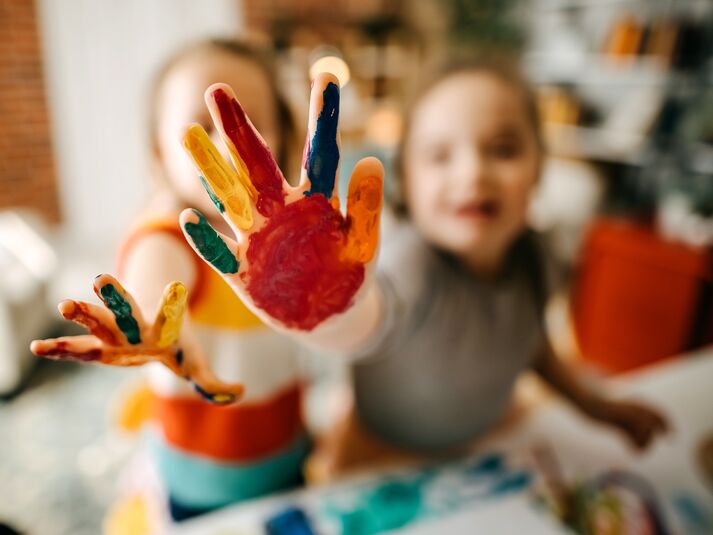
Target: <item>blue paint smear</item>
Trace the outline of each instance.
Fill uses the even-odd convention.
[[[692,527],[696,533],[709,533],[713,532],[713,518],[709,517],[704,509],[693,496],[681,493],[673,497],[673,503],[678,513],[684,520],[689,531]]]
[[[355,506],[344,509],[335,504],[327,505],[327,514],[336,519],[340,526],[339,532],[343,535],[373,535],[387,531],[401,528],[414,522],[427,513],[423,497],[424,485],[430,477],[419,477],[401,480],[395,479],[385,479],[376,486],[363,489],[358,496]]]
[[[323,91],[323,108],[318,118],[315,133],[312,139],[307,165],[307,175],[311,183],[310,189],[307,195],[321,193],[328,199],[332,197],[340,154],[337,142],[337,131],[339,112],[340,91],[337,85],[330,82]]]
[[[504,458],[501,453],[492,453],[478,459],[471,465],[466,468],[465,472],[467,476],[472,477],[490,476],[498,474],[504,471],[505,467]]]
[[[267,521],[265,525],[266,530],[269,535],[315,535],[315,531],[313,530],[305,513],[302,509],[293,506],[288,508]]]
[[[530,485],[532,478],[529,472],[523,471],[519,471],[507,475],[501,479],[488,490],[487,495],[491,497],[495,497],[520,491],[524,489]]]

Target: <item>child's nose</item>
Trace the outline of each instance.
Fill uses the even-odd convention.
[[[488,179],[487,160],[480,154],[474,150],[463,151],[463,152],[457,163],[455,175],[461,186],[465,187],[472,186]]]

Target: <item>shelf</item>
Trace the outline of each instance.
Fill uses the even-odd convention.
[[[535,3],[533,10],[541,12],[554,12],[577,9],[604,8],[615,6],[631,7],[640,4],[650,7],[658,7],[667,5],[671,7],[694,7],[698,9],[706,9],[710,8],[710,4],[709,0],[688,0],[673,2],[670,0],[661,0],[657,1],[645,0],[544,0],[540,0]]]
[[[610,131],[605,129],[553,123],[546,123],[543,128],[549,154],[556,157],[578,159],[630,165],[639,165],[639,149],[646,139],[642,136],[628,133]]]
[[[666,84],[675,77],[676,73],[663,66],[658,58],[633,56],[629,58],[613,58],[605,55],[595,54],[586,55],[581,57],[552,54],[541,52],[530,52],[523,58],[523,66],[534,84],[554,84],[569,83],[575,85],[608,86],[660,86]]]

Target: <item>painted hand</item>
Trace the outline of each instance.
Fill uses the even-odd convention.
[[[189,242],[199,255],[217,270],[244,301],[265,320],[290,329],[309,331],[334,315],[345,311],[354,301],[356,292],[363,286],[377,251],[382,192],[383,166],[374,158],[364,158],[354,168],[349,185],[346,218],[340,211],[334,186],[339,164],[339,88],[335,77],[322,73],[315,79],[311,94],[309,129],[299,186],[293,188],[287,183],[266,145],[245,114],[230,88],[222,83],[208,87],[205,98],[214,123],[230,155],[233,167],[220,154],[202,127],[193,124],[185,133],[184,144],[199,170],[203,184],[214,203],[234,232],[236,240],[215,231],[200,212],[190,209],[181,214],[181,226]]]
[[[669,424],[665,417],[655,409],[644,404],[632,401],[604,401],[598,406],[593,414],[597,419],[614,427],[624,434],[624,435],[634,447],[640,450],[646,449],[658,435],[664,434],[669,428]]]
[[[31,350],[35,355],[50,359],[98,363],[116,366],[137,366],[152,362],[161,362],[177,375],[192,382],[197,392],[210,401],[223,404],[235,401],[242,395],[243,386],[223,383],[216,378],[203,359],[195,351],[185,352],[178,346],[180,332],[187,300],[187,289],[179,282],[169,283],[165,288],[155,320],[151,325],[146,323],[138,306],[132,297],[117,280],[109,275],[104,274],[94,278],[94,290],[105,306],[70,300],[62,301],[58,307],[63,317],[87,328],[91,334],[32,341]]]

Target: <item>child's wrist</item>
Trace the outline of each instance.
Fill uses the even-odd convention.
[[[291,331],[301,342],[316,349],[348,354],[354,353],[369,343],[381,323],[383,314],[383,300],[379,286],[372,280],[363,287],[356,295],[354,303],[344,312],[331,317],[311,331]]]

